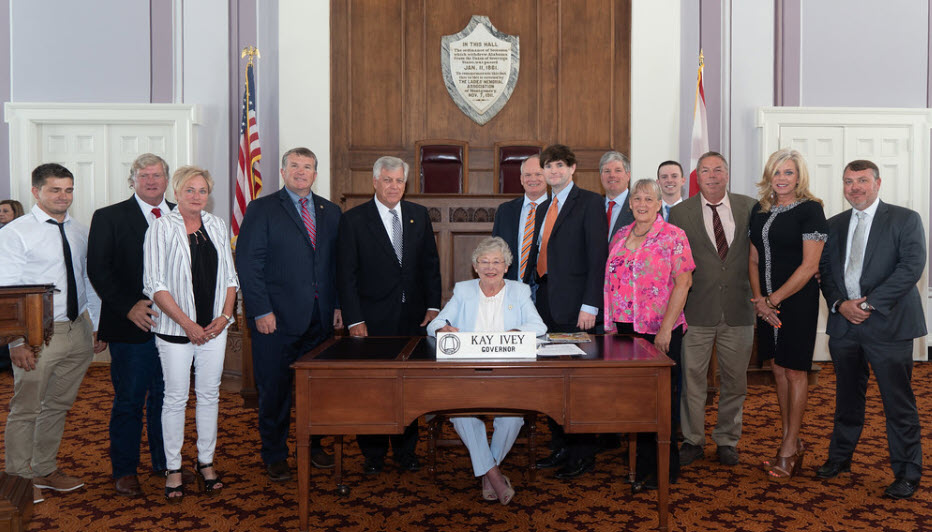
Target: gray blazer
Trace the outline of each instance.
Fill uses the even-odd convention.
[[[917,288],[927,258],[924,233],[920,216],[912,210],[880,201],[868,237],[860,281],[861,293],[876,310],[861,324],[863,336],[880,340],[907,340],[926,335],[927,331],[920,294]],[[820,261],[821,290],[830,308],[836,301],[849,299],[845,286],[844,275],[848,231],[852,212],[850,208],[828,220],[829,236]],[[826,331],[832,337],[843,337],[853,325],[839,313],[829,312]]]
[[[688,326],[716,326],[724,315],[725,322],[730,326],[752,326],[755,320],[748,274],[749,252],[748,226],[751,210],[757,201],[744,195],[728,193],[735,224],[735,234],[724,263],[719,256],[715,245],[706,232],[702,214],[701,195],[697,194],[672,208],[668,222],[685,230],[696,266],[684,310]]]

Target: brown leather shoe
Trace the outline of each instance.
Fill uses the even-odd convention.
[[[130,497],[137,497],[143,494],[142,492],[140,484],[136,475],[126,475],[115,480],[115,490],[118,495]]]

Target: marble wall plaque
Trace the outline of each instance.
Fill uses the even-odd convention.
[[[509,99],[517,82],[520,62],[519,37],[505,34],[497,30],[485,16],[474,15],[467,26],[457,34],[443,36],[441,44],[441,61],[443,78],[449,94],[460,110],[480,125],[487,123],[502,109]]]

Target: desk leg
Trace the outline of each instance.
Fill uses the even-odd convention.
[[[301,531],[308,532],[309,510],[310,459],[310,439],[297,437],[298,486],[299,522]]]
[[[664,441],[658,440],[657,446],[658,460],[658,468],[657,472],[658,486],[658,509],[659,523],[658,530],[663,531],[668,531],[668,514],[669,492],[669,468],[670,440]]]

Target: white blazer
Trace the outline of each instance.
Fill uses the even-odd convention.
[[[152,223],[145,234],[144,251],[143,292],[149,298],[159,291],[167,291],[185,314],[193,319],[196,314],[193,290],[191,258],[188,236],[182,216],[177,208]],[[240,288],[233,261],[229,238],[224,220],[205,211],[201,211],[202,224],[218,253],[218,264],[213,313],[215,318],[223,312],[227,287]],[[186,336],[185,330],[162,311],[155,320],[157,324],[153,329],[153,333],[176,336]]]
[[[478,279],[459,282],[455,285],[453,296],[438,315],[427,327],[427,335],[436,337],[436,331],[448,323],[464,332],[472,331],[475,323],[481,293]],[[517,281],[505,280],[504,311],[504,330],[517,330],[533,332],[538,336],[547,333],[546,326],[540,317],[532,300],[529,286]]]

